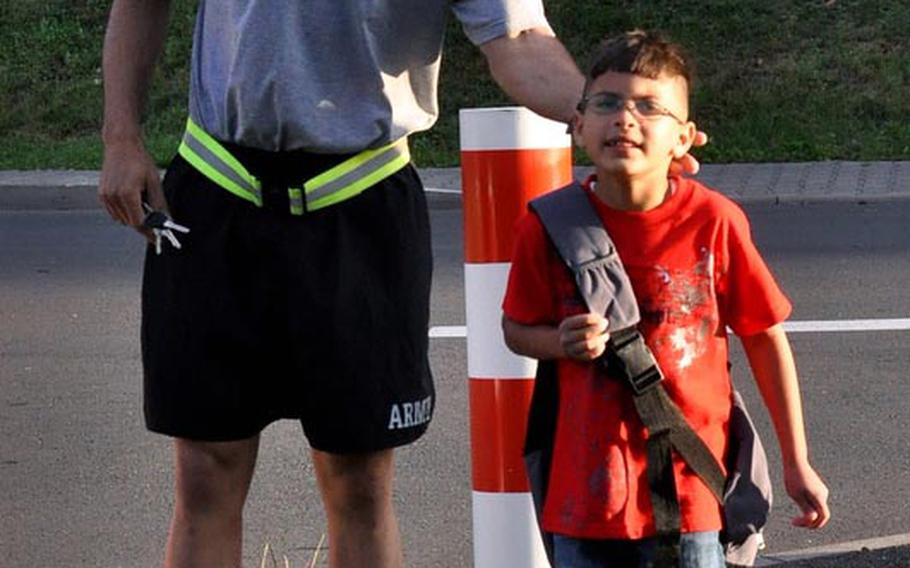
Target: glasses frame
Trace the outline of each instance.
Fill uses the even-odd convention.
[[[606,116],[622,110],[628,110],[638,118],[646,120],[655,120],[665,116],[673,119],[681,125],[687,124],[675,114],[664,106],[652,99],[644,98],[634,98],[622,96],[617,93],[609,91],[601,91],[594,93],[585,95],[578,104],[577,108],[580,113],[585,113],[589,103],[593,98],[605,95],[612,95],[622,103],[622,107],[610,112],[592,110],[593,113],[602,116]],[[647,102],[658,110],[658,115],[648,115],[641,113],[637,105],[638,101]]]

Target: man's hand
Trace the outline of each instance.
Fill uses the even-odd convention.
[[[608,323],[607,319],[600,315],[592,313],[587,313],[565,318],[558,327],[559,342],[566,357],[579,361],[586,362],[592,361],[603,354],[610,336],[607,331]]]
[[[683,157],[673,161],[670,168],[670,172],[675,175],[684,174],[694,175],[698,173],[700,165],[696,158],[687,152]],[[707,134],[701,131],[697,131],[694,139],[692,145],[696,147],[705,146],[708,142],[708,138]]]
[[[158,171],[153,161],[141,144],[116,144],[106,146],[99,188],[99,200],[113,220],[134,228],[152,241],[152,231],[141,226],[146,215],[142,205],[143,199],[155,210],[166,211],[166,204],[161,188]]]
[[[802,515],[792,518],[793,526],[815,529],[821,528],[827,523],[831,516],[827,502],[829,491],[825,484],[809,464],[793,465],[785,467],[784,479],[787,492],[801,510]]]
[[[670,167],[670,173],[676,175],[685,174],[694,175],[698,173],[700,165],[696,158],[687,152],[683,157],[673,161]],[[708,142],[708,138],[707,134],[701,131],[697,131],[694,139],[692,145],[696,147],[705,146]]]

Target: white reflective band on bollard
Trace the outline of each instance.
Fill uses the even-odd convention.
[[[550,566],[546,556],[537,524],[530,493],[490,493],[474,491],[472,497],[474,529],[474,558],[476,567],[512,567],[516,568],[533,566],[546,567]]]
[[[460,113],[460,147],[462,151],[509,150],[571,148],[571,138],[567,133],[567,124],[546,119],[523,107],[492,107],[479,109],[463,109]]]
[[[501,329],[501,321],[502,313],[501,304],[505,291],[510,263],[465,263],[465,299],[467,328],[470,332],[467,337],[468,375],[474,378],[526,378],[535,376],[537,361],[532,359],[514,354],[505,345]]]

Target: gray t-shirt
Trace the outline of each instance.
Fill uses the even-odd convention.
[[[437,120],[437,81],[447,12],[452,9],[472,43],[479,45],[503,35],[537,27],[548,27],[540,0],[201,0],[195,29],[190,96],[190,113],[195,122],[216,138],[266,150],[304,149],[322,153],[347,153],[380,146],[417,131],[428,129]]]

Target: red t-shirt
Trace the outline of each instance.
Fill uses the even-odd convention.
[[[751,240],[749,224],[744,212],[730,200],[690,179],[674,178],[675,192],[657,208],[644,212],[619,211],[606,206],[588,188],[588,195],[615,244],[630,278],[643,317],[639,327],[666,376],[665,388],[689,422],[719,460],[725,455],[731,399],[726,326],[741,336],[758,333],[786,319],[792,309]],[[550,482],[542,523],[547,531],[582,538],[635,539],[653,535],[655,531],[646,473],[646,431],[635,410],[629,387],[618,379],[606,376],[599,366],[562,359],[558,361],[559,389],[559,413]],[[557,324],[565,317],[586,312],[566,265],[560,260],[536,215],[528,213],[517,223],[517,239],[503,307],[506,317],[524,325]],[[707,488],[675,454],[674,463],[683,532],[721,529],[721,508]]]

